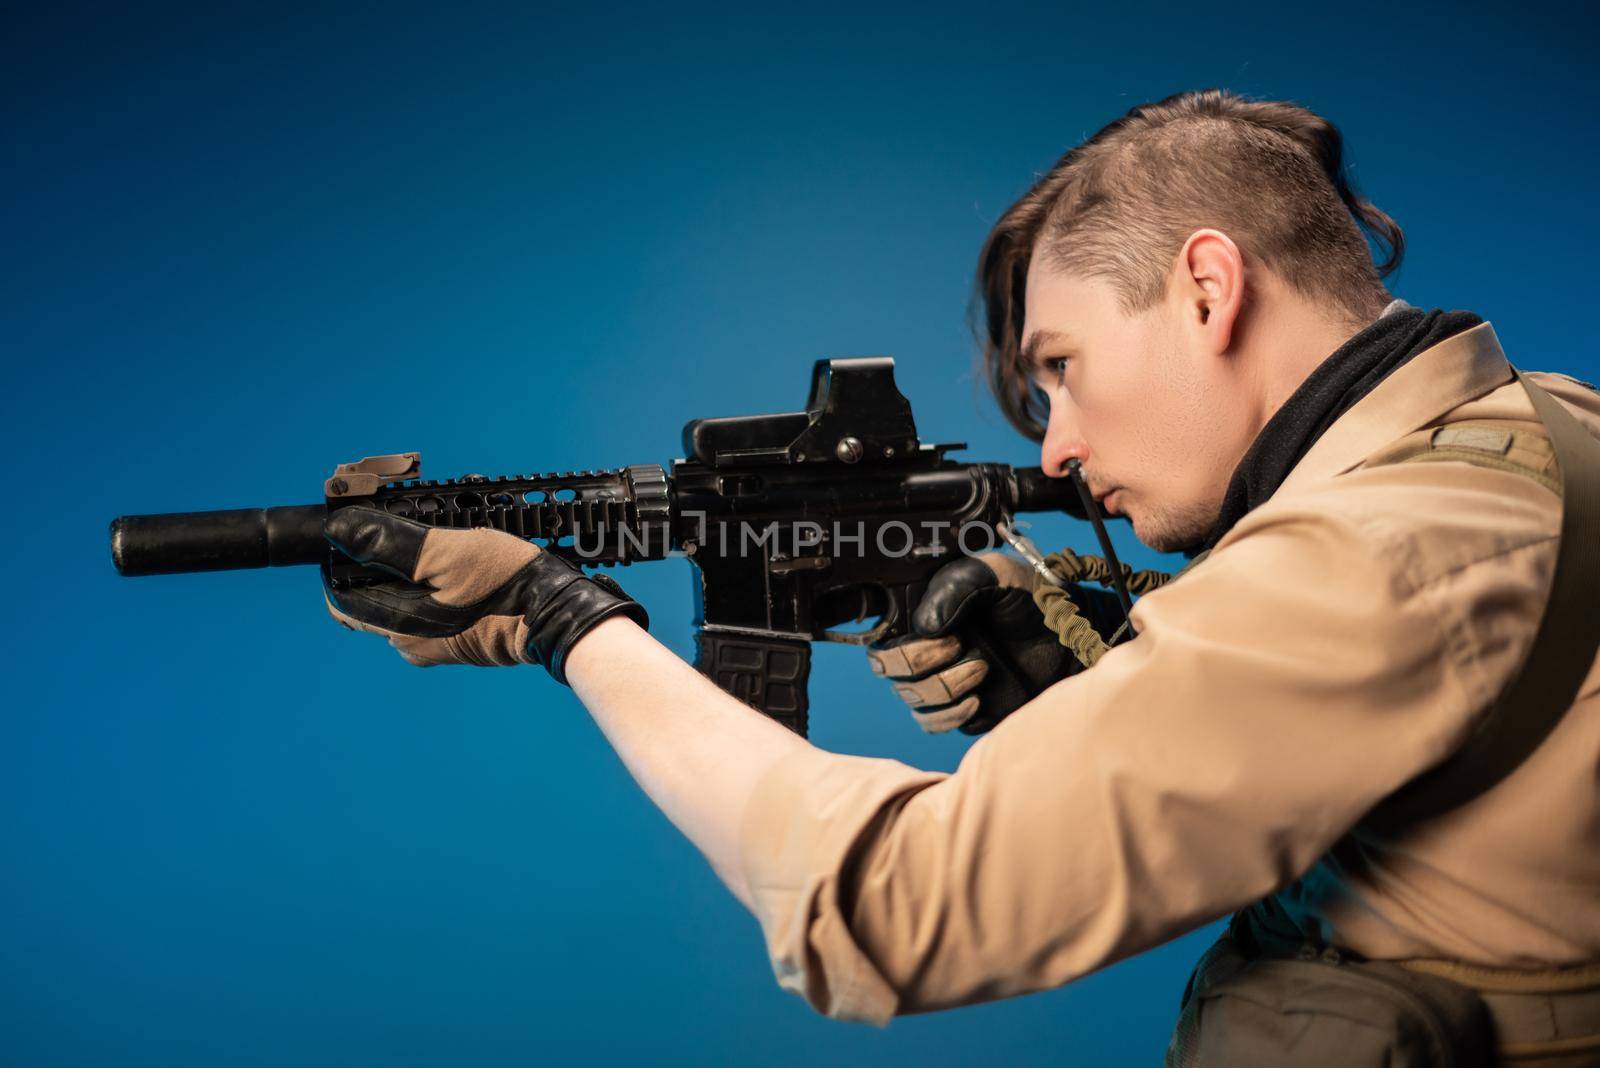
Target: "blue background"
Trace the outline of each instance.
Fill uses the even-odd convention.
[[[3,317],[7,663],[0,745],[0,1061],[29,1065],[665,1063],[1155,1064],[1202,933],[1048,994],[870,1028],[824,1021],[774,985],[753,923],[630,781],[570,693],[532,671],[420,670],[326,620],[310,569],[119,581],[107,560],[106,521],[121,514],[314,501],[334,462],[416,448],[435,477],[475,470],[563,470],[671,460],[686,418],[796,408],[816,356],[893,353],[925,440],[970,440],[969,458],[1038,462],[980,391],[962,318],[977,249],[991,222],[1063,150],[1137,102],[1208,84],[1300,100],[1343,125],[1362,188],[1405,225],[1412,247],[1395,292],[1421,305],[1472,308],[1492,319],[1516,363],[1595,377],[1600,361],[1579,325],[1591,308],[1596,80],[1588,16],[1515,4],[1423,14],[1389,6],[1167,7],[980,6],[536,9],[531,5],[7,6],[0,34],[4,118]],[[950,768],[967,740],[922,737],[852,649],[822,648],[813,678],[814,739],[825,747]],[[675,651],[690,652],[688,564],[678,559],[621,574]],[[1088,530],[1062,519],[1038,522],[1041,542],[1092,545]]]

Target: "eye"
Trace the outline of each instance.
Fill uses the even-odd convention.
[[[1070,362],[1071,357],[1059,356],[1045,359],[1041,361],[1041,367],[1047,380],[1058,386],[1063,386],[1067,367]]]

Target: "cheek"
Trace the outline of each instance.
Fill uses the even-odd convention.
[[[1159,360],[1149,357],[1149,349],[1130,346],[1113,354],[1084,379],[1084,391],[1087,396],[1081,418],[1085,436],[1106,459],[1140,466],[1171,461],[1164,447],[1175,414],[1171,383]]]

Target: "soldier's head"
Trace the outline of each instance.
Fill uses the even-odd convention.
[[[1062,157],[996,224],[981,253],[977,284],[987,377],[1010,422],[1042,445],[1042,462],[1048,474],[1062,474],[1068,458],[1078,457],[1091,487],[1110,511],[1128,515],[1140,540],[1163,551],[1186,547],[1202,539],[1215,521],[1229,477],[1265,421],[1309,371],[1304,352],[1322,356],[1377,317],[1390,297],[1380,280],[1399,264],[1404,238],[1393,220],[1356,194],[1344,174],[1340,133],[1332,124],[1302,107],[1207,89],[1137,107]],[[1362,228],[1371,234],[1384,259],[1376,265]]]

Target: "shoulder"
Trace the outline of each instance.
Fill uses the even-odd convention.
[[[1305,586],[1304,603],[1329,607],[1352,600],[1366,606],[1366,639],[1382,642],[1416,639],[1419,627],[1431,633],[1437,654],[1450,660],[1474,703],[1491,699],[1523,655],[1542,616],[1559,546],[1561,503],[1559,495],[1539,480],[1511,470],[1447,459],[1436,462],[1374,462],[1279,494],[1245,517],[1196,571],[1212,568],[1236,576],[1261,572],[1261,579]],[[1430,430],[1454,424],[1500,422],[1541,429],[1520,386],[1513,382],[1457,409],[1431,425]],[[1600,435],[1600,398],[1581,383],[1559,376],[1540,375],[1535,379]]]
[[[1350,555],[1374,558],[1399,583],[1415,592],[1431,587],[1464,569],[1505,564],[1507,558],[1545,547],[1552,558],[1561,523],[1561,500],[1550,484],[1559,478],[1544,430],[1520,385],[1514,380],[1456,408],[1413,433],[1376,445],[1355,469],[1282,491],[1243,519],[1218,546],[1217,552],[1291,528],[1307,526],[1325,530],[1328,538],[1350,541]],[[1560,375],[1537,373],[1530,375],[1600,438],[1600,394],[1577,380]],[[1515,442],[1506,453],[1474,457],[1460,447],[1443,448],[1419,461],[1417,455],[1439,431],[1456,430],[1457,437],[1437,437],[1441,445],[1489,426],[1514,431]]]
[[[1216,551],[1298,527],[1315,528],[1335,542],[1347,542],[1345,554],[1372,562],[1407,592],[1419,592],[1435,586],[1466,569],[1502,566],[1509,558],[1543,545],[1553,548],[1560,529],[1561,503],[1557,493],[1527,475],[1458,461],[1377,464],[1355,470],[1267,502],[1240,522]]]

